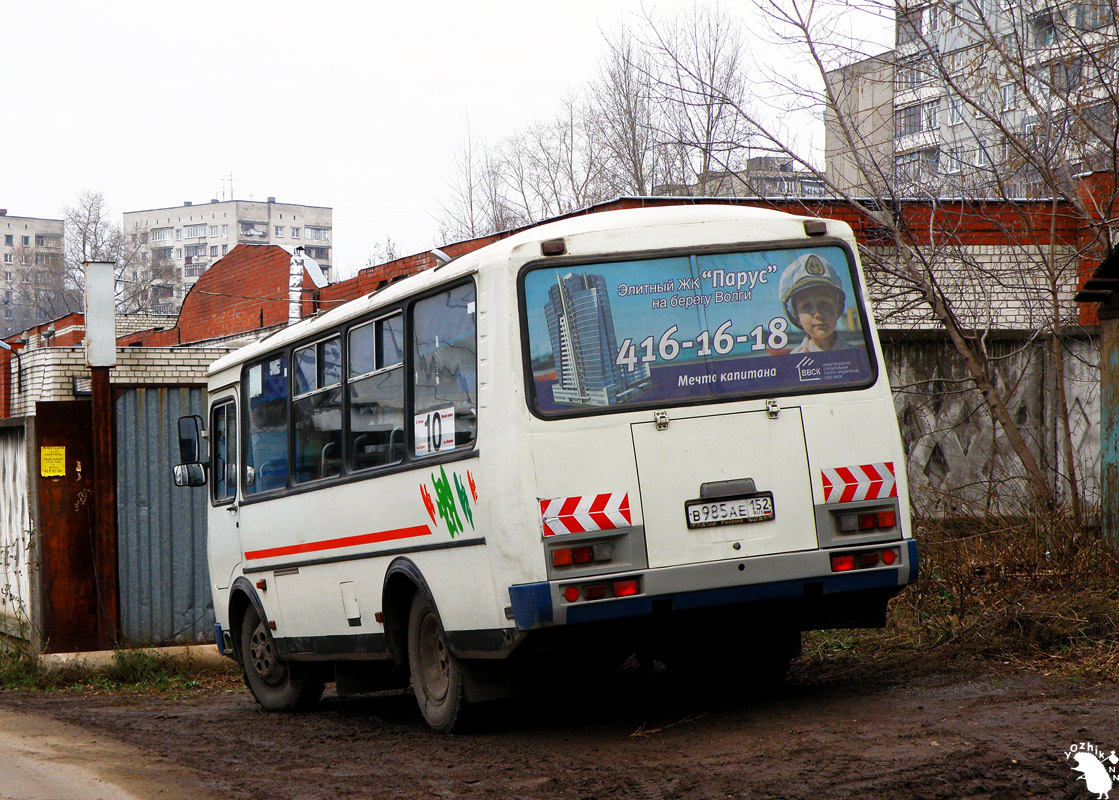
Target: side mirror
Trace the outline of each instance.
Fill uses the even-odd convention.
[[[196,462],[173,465],[173,479],[176,486],[181,487],[191,487],[202,486],[206,484],[205,466],[201,463]]]
[[[181,464],[202,462],[200,445],[201,439],[201,418],[196,415],[180,417],[178,421],[180,460]]]
[[[173,466],[173,480],[177,487],[190,487],[206,485],[206,469],[202,457],[201,434],[201,418],[196,415],[179,417],[178,423],[180,463]]]

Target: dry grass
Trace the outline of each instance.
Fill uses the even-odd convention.
[[[888,625],[884,631],[830,631],[806,636],[804,665],[823,670],[852,668],[888,671],[945,668],[982,661],[1041,670],[1089,680],[1119,681],[1119,555],[1096,530],[1074,529],[1063,518],[1029,519],[1019,517],[920,522],[916,534],[921,552],[920,582],[892,601]]]

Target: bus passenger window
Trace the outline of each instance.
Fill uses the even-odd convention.
[[[288,376],[285,356],[278,355],[266,361],[253,365],[247,369],[245,404],[248,410],[248,436],[245,445],[243,492],[247,495],[284,487],[287,483],[288,435],[287,416]]]
[[[296,350],[293,357],[296,395],[292,404],[292,418],[295,446],[294,478],[298,483],[341,474],[342,455],[341,448],[342,415],[341,378],[341,350],[340,337],[335,337]]]
[[[414,406],[414,455],[423,456],[471,446],[477,437],[477,406],[475,290],[472,282],[417,302],[413,310]]]
[[[357,470],[397,463],[402,460],[405,447],[402,350],[403,316],[399,313],[351,329],[348,338],[348,390],[350,411],[347,445],[351,468]]]
[[[211,429],[211,441],[213,449],[212,462],[212,489],[214,502],[219,503],[236,497],[236,411],[233,402],[227,402],[213,407]]]

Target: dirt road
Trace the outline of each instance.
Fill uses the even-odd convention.
[[[1119,747],[1119,685],[1084,685],[992,663],[961,670],[928,672],[898,682],[800,667],[785,690],[753,699],[731,681],[699,696],[665,673],[629,671],[607,677],[591,688],[557,686],[551,697],[493,707],[468,735],[437,736],[424,729],[409,694],[341,699],[328,694],[318,711],[299,715],[264,713],[241,688],[181,696],[113,694],[83,695],[0,693],[0,707],[44,714],[120,740],[172,765],[190,767],[197,782],[193,797],[286,798],[673,798],[1094,798],[1065,754],[1073,743],[1090,742],[1105,754]]]

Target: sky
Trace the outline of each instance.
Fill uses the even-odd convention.
[[[5,158],[0,205],[14,215],[55,218],[83,191],[101,192],[116,220],[122,212],[233,198],[332,206],[335,276],[352,275],[388,237],[401,255],[430,249],[438,243],[438,220],[456,155],[468,125],[475,138],[496,141],[558,110],[561,96],[584,86],[594,75],[605,50],[603,33],[646,8],[658,14],[691,7],[692,0],[583,0],[532,3],[501,0],[295,3],[287,0],[169,3],[114,0],[99,4],[69,0],[9,0],[4,7],[5,41],[0,70],[0,95],[8,112],[0,137]],[[728,6],[747,15],[748,2]]]

